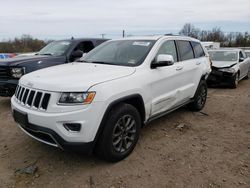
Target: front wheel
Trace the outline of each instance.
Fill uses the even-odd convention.
[[[247,74],[245,77],[245,79],[249,79],[250,77],[250,67]]]
[[[129,104],[121,103],[113,108],[109,113],[106,122],[105,121],[104,129],[98,142],[96,150],[98,156],[103,159],[110,162],[116,162],[121,160],[125,158],[132,152],[135,147],[138,140],[141,126],[141,120],[140,115],[136,108]]]
[[[231,82],[231,87],[233,88],[237,88],[239,80],[239,74],[238,73],[234,75]]]
[[[205,105],[207,96],[207,85],[205,81],[203,80],[202,80],[199,85],[197,89],[196,93],[194,97],[193,102],[188,105],[189,108],[194,111],[198,111],[202,110]]]

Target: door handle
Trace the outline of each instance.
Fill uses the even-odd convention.
[[[202,63],[200,62],[196,62],[196,65],[200,65]]]
[[[179,71],[183,69],[184,68],[180,66],[176,68],[176,71]]]

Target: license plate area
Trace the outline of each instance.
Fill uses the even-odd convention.
[[[29,124],[28,119],[28,115],[15,110],[14,109],[13,114],[14,120],[19,124],[24,127],[28,127]]]

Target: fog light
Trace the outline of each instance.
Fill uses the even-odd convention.
[[[70,132],[79,132],[81,129],[81,124],[79,123],[64,123],[63,125],[67,131],[68,130]]]

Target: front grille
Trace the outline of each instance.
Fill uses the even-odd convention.
[[[31,89],[18,85],[16,89],[15,96],[16,100],[22,105],[27,107],[44,111],[47,110],[49,102],[51,95],[50,93],[42,92],[44,91],[39,91],[32,89]]]
[[[5,79],[9,77],[9,71],[7,67],[0,67],[0,78],[4,78]]]

